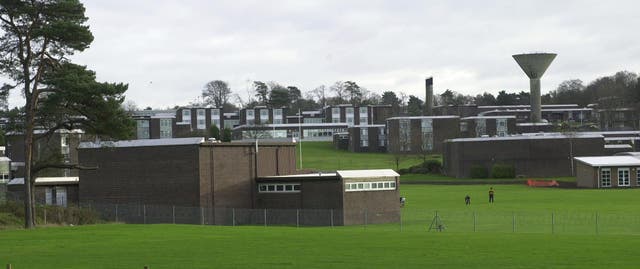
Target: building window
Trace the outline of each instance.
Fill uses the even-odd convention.
[[[172,119],[161,119],[159,120],[160,124],[160,138],[172,138]]]
[[[264,124],[269,122],[269,110],[267,109],[260,109],[260,123]]]
[[[630,186],[630,173],[629,168],[618,168],[618,186]]]
[[[433,149],[433,132],[432,119],[422,119],[421,121],[422,143],[422,150],[425,151],[432,151]]]
[[[346,123],[350,126],[354,125],[354,108],[352,107],[347,107],[346,110]]]
[[[273,123],[276,124],[283,124],[284,120],[283,119],[283,110],[281,109],[274,109],[273,112],[274,116],[273,117]]]
[[[224,123],[224,128],[232,129],[235,126],[239,125],[239,120],[225,120]]]
[[[368,125],[368,108],[366,107],[360,107],[359,110],[359,124],[362,125]]]
[[[323,119],[321,118],[304,118],[303,121],[305,123],[323,123]]]
[[[140,139],[148,139],[150,138],[149,129],[149,121],[147,120],[138,120],[136,121],[137,125],[137,138]]]
[[[476,136],[479,137],[486,135],[486,120],[484,119],[476,119]]]
[[[341,121],[340,112],[340,108],[336,108],[338,107],[330,109],[332,110],[332,123],[340,123]]]
[[[262,184],[258,184],[258,191],[261,193],[299,193],[300,191],[300,183],[260,183]]]
[[[384,147],[386,142],[385,128],[383,127],[378,127],[378,139],[379,145],[380,147]]]
[[[69,138],[68,134],[61,134],[61,153],[64,159],[67,160],[69,157]]]
[[[255,121],[255,111],[253,109],[249,109],[245,111],[247,112],[246,113],[245,118],[247,126],[248,125],[254,125]]]
[[[640,167],[637,167],[636,170],[636,175],[637,185],[640,186]]]
[[[608,168],[603,168],[602,170],[601,168],[600,177],[601,187],[611,187],[611,170]]]
[[[507,123],[507,119],[496,119],[496,134],[501,137],[502,137],[506,136],[508,132]]]
[[[404,151],[410,151],[411,149],[411,138],[410,133],[411,135],[410,124],[410,120],[406,119],[402,119],[400,120],[399,121],[399,147],[401,152]]]
[[[463,132],[467,132],[468,130],[468,122],[464,121],[461,121],[460,124],[460,131]]]
[[[367,147],[369,146],[369,142],[368,129],[366,128],[360,128],[360,146],[363,147]]]
[[[221,128],[221,118],[220,109],[211,109],[211,113],[210,111],[211,117],[211,123],[212,125],[216,125],[219,128]]]
[[[373,191],[396,190],[396,181],[378,181],[374,182],[345,182],[345,192],[368,191]]]
[[[206,128],[205,109],[198,109],[197,112],[197,129],[204,130],[202,129],[206,129]]]
[[[182,112],[182,122],[185,123],[191,123],[191,111],[188,109],[183,109]]]

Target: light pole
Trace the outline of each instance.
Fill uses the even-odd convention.
[[[298,117],[299,129],[299,144],[300,166],[301,171],[303,167],[302,158],[302,134],[301,123],[302,119],[301,110],[299,109]]]

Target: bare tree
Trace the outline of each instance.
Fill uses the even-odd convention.
[[[214,80],[205,84],[202,94],[205,104],[215,106],[213,107],[221,108],[228,102],[231,95],[231,91],[228,86],[227,82],[219,80]]]
[[[320,85],[306,94],[308,94],[307,98],[310,99],[316,99],[318,103],[320,103],[324,108],[327,104],[327,98],[326,93],[327,95],[327,89],[325,85]]]
[[[330,88],[331,91],[335,93],[335,97],[340,101],[343,102],[347,93],[347,89],[345,83],[341,81],[336,81]]]

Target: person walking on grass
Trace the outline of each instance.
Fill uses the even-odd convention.
[[[489,192],[489,203],[493,203],[494,201],[494,190],[491,186]]]
[[[470,205],[471,201],[470,203],[471,197],[467,194],[465,197],[465,203],[466,205]]]

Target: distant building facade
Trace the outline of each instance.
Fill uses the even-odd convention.
[[[388,140],[387,151],[391,153],[404,154],[443,153],[444,148],[443,145],[445,140],[460,137],[460,118],[457,116],[414,116],[412,117],[395,117],[387,119],[387,138]]]

